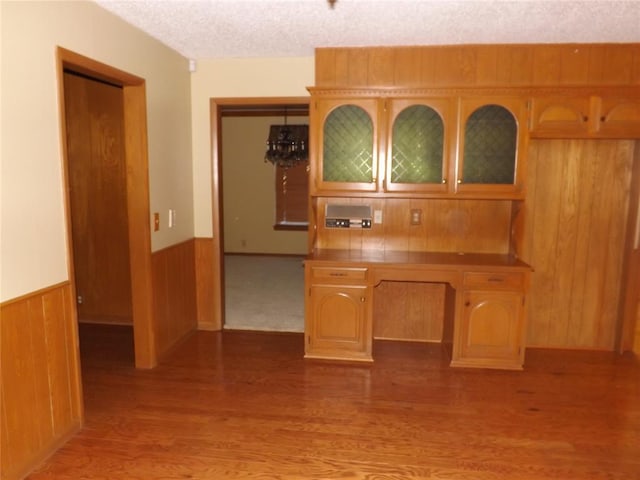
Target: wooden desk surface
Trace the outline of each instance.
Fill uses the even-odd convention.
[[[471,271],[486,268],[494,270],[512,270],[532,271],[531,266],[511,255],[504,254],[429,252],[386,251],[358,250],[320,249],[310,254],[306,260],[313,261],[322,261],[349,264],[367,264],[402,267],[412,267],[410,266]]]

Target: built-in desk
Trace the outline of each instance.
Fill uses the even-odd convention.
[[[525,300],[529,284],[531,267],[513,256],[497,254],[466,254],[431,252],[391,252],[336,250],[317,250],[305,260],[305,358],[372,362],[372,311],[374,287],[382,281],[429,282],[446,284],[444,321],[442,342],[451,354],[451,366],[522,369],[524,360]]]

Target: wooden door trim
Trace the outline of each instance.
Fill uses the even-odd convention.
[[[229,98],[210,98],[211,171],[213,258],[214,299],[213,326],[214,330],[222,330],[224,323],[224,246],[223,242],[222,181],[221,122],[226,108],[230,116],[255,116],[274,115],[274,111],[281,113],[285,106],[291,105],[302,106],[307,105],[307,116],[310,97],[231,97]],[[297,109],[294,115],[302,114]]]
[[[135,358],[136,368],[152,368],[157,365],[157,354],[155,340],[155,326],[153,318],[149,190],[146,103],[146,85],[143,79],[58,46],[57,51],[57,69],[61,143],[65,186],[64,197],[67,237],[68,271],[74,299],[76,294],[71,229],[68,165],[65,118],[63,73],[65,68],[123,87],[125,159],[127,170],[127,211],[129,231],[129,242]],[[77,310],[74,303],[74,335],[78,337],[77,324]]]

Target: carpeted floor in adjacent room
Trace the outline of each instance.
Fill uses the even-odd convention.
[[[302,256],[243,255],[227,254],[225,258],[225,329],[297,332],[304,332],[304,272]]]

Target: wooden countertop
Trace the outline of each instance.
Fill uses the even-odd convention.
[[[465,269],[474,270],[480,268],[490,268],[494,270],[520,270],[531,271],[532,267],[514,256],[505,254],[430,252],[385,251],[363,250],[320,249],[307,256],[306,260],[311,261],[331,262],[345,264],[371,264],[385,266],[410,267],[410,266],[460,270]]]

